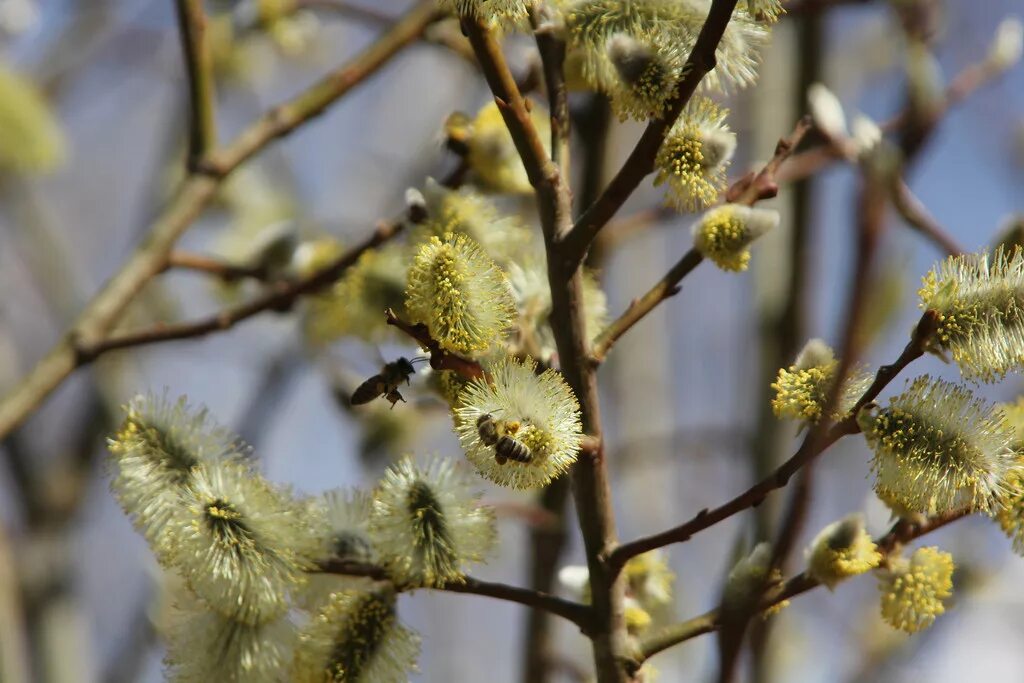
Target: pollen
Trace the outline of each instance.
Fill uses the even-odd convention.
[[[420,250],[410,270],[406,295],[406,308],[414,321],[426,324],[433,339],[446,349],[457,353],[472,354],[484,352],[505,336],[515,315],[515,306],[510,287],[504,274],[473,240],[464,235],[449,234],[442,240],[434,236]]]
[[[1011,251],[999,247],[991,255],[986,253],[950,257],[927,274],[919,291],[921,309],[934,311],[938,324],[932,339],[931,351],[940,355],[947,352],[958,365],[964,378],[989,382],[998,380],[1011,371],[1019,371],[1024,364],[1024,251],[1015,248]]]
[[[831,590],[838,583],[847,578],[864,573],[878,566],[882,558],[877,547],[864,527],[863,516],[854,514],[827,526],[815,537],[807,551],[808,573]]]
[[[666,137],[656,158],[656,184],[666,183],[669,188],[667,202],[681,211],[695,211],[713,204],[725,187],[725,173],[736,148],[736,139],[725,122],[728,112],[707,98],[700,98],[689,104]]]
[[[952,595],[954,563],[951,555],[934,547],[924,547],[914,552],[909,561],[902,558],[896,560],[882,576],[879,586],[881,597],[881,613],[884,620],[894,628],[910,633],[915,633],[931,626],[935,619],[945,612],[945,601]]]
[[[905,392],[891,399],[888,407],[869,406],[858,414],[858,422],[874,454],[871,466],[875,476],[875,489],[879,496],[908,511],[929,514],[948,512],[966,508],[988,512],[997,507],[1005,489],[1007,476],[1018,470],[1017,458],[1011,447],[1014,432],[1006,426],[1003,413],[962,387],[923,375],[914,380]]]
[[[455,428],[468,458],[482,476],[500,485],[519,489],[536,488],[544,485],[565,472],[577,459],[582,429],[579,405],[572,391],[560,373],[550,368],[537,375],[535,362],[529,358],[524,362],[503,358],[486,366],[486,378],[470,382],[460,395],[459,407],[455,412]],[[493,446],[481,442],[476,424],[479,416],[489,414],[500,420],[518,421],[520,425],[515,438],[529,448],[533,456],[527,464],[513,460],[498,464]]]
[[[695,249],[723,270],[737,272],[747,270],[751,255],[748,247],[753,241],[777,225],[779,218],[778,213],[772,210],[753,208],[737,204],[726,204],[707,211],[693,227]]]

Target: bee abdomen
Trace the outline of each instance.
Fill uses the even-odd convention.
[[[500,465],[502,460],[512,460],[524,463],[529,463],[532,459],[532,454],[530,450],[526,445],[512,437],[506,435],[499,438],[495,445],[495,451]]]
[[[353,405],[359,405],[367,403],[386,393],[387,390],[384,382],[379,374],[370,378],[358,386],[352,394],[350,401]]]

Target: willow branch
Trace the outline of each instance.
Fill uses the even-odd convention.
[[[954,238],[946,231],[930,213],[927,208],[911,190],[904,180],[899,180],[893,189],[892,196],[893,205],[908,226],[925,236],[947,255],[952,256],[964,253],[964,251]]]
[[[679,283],[704,260],[701,254],[694,249],[690,249],[647,293],[632,302],[625,312],[600,333],[595,341],[591,356],[592,363],[601,363],[617,340],[661,303],[679,292]],[[802,140],[812,125],[808,117],[803,117],[792,132],[778,141],[773,157],[758,173],[740,179],[727,190],[725,195],[727,201],[751,205],[759,200],[774,197],[779,189],[775,179],[778,170]]]
[[[948,111],[971,95],[978,89],[1004,72],[994,68],[986,61],[966,66],[950,83],[946,89],[944,100],[934,114],[935,123],[949,112]],[[796,155],[779,176],[779,183],[791,182],[813,175],[832,163],[846,158],[844,151],[827,144]],[[910,121],[909,111],[902,111],[881,125],[882,130],[889,133],[901,131]]]
[[[393,310],[389,309],[385,312],[387,324],[397,328],[412,338],[424,349],[430,354],[430,365],[435,370],[449,370],[457,373],[464,378],[470,380],[476,379],[484,376],[483,368],[478,362],[455,354],[442,348],[438,342],[432,338],[429,329],[425,324],[419,323],[411,324],[398,317]]]
[[[595,340],[591,356],[592,362],[596,364],[603,362],[608,352],[617,341],[637,323],[649,314],[658,304],[680,292],[679,283],[703,261],[703,256],[695,249],[691,248],[647,293],[631,302],[627,310],[603,330]]]
[[[568,264],[581,262],[595,237],[621,207],[646,176],[653,172],[655,159],[667,133],[692,96],[703,77],[716,66],[715,54],[738,0],[713,0],[709,12],[683,70],[684,75],[677,86],[675,94],[666,107],[666,115],[650,122],[626,161],[601,195],[579,218],[563,242],[562,253]]]
[[[265,268],[257,266],[249,266],[230,263],[213,257],[181,250],[173,250],[167,255],[166,270],[178,269],[202,273],[229,283],[244,279],[265,280],[268,276]]]
[[[808,434],[795,454],[765,478],[729,501],[715,508],[702,510],[687,522],[662,532],[622,544],[611,553],[608,562],[617,572],[631,557],[674,543],[686,542],[694,535],[740,512],[760,504],[769,493],[785,486],[795,473],[841,438],[860,431],[855,415],[862,407],[871,401],[909,364],[923,355],[926,344],[935,329],[935,313],[928,311],[920,320],[910,341],[894,363],[879,368],[872,384],[856,403],[846,418],[835,424],[821,435]]]
[[[223,179],[241,164],[275,140],[290,133],[318,115],[377,71],[402,49],[417,39],[438,14],[433,0],[423,0],[386,34],[350,61],[292,100],[274,108],[251,125],[227,147],[210,154],[202,164],[204,172],[192,175],[185,181],[177,195],[150,228],[146,237],[131,257],[86,307],[68,333],[0,403],[0,440],[24,421],[38,405],[78,367],[77,346],[101,342],[120,318],[124,310],[146,284],[166,267],[167,257],[176,241],[210,202]]]
[[[212,58],[207,33],[207,21],[203,8],[202,0],[176,0],[176,9],[189,89],[189,109],[190,113],[188,167],[191,172],[198,169],[202,159],[217,143],[215,92]]]
[[[242,322],[266,311],[284,311],[290,309],[301,296],[317,292],[341,277],[347,269],[356,263],[362,254],[383,244],[401,231],[402,223],[380,224],[369,237],[325,266],[306,277],[292,281],[278,281],[268,285],[267,291],[249,301],[196,321],[170,325],[159,325],[143,330],[115,334],[95,343],[75,342],[76,360],[79,365],[91,362],[101,355],[111,351],[171,341],[195,338],[230,329]]]
[[[707,633],[717,631],[722,625],[720,607],[704,614],[664,628],[642,640],[640,646],[644,660],[675,645]],[[896,551],[899,547],[971,514],[969,510],[960,510],[930,518],[920,525],[901,521],[896,523],[888,533],[875,541],[881,553],[888,555]],[[820,586],[820,582],[804,572],[794,576],[780,585],[764,597],[759,608],[762,611]]]
[[[466,576],[461,583],[448,583],[441,587],[431,587],[437,590],[448,592],[480,595],[516,603],[547,612],[563,618],[578,626],[585,633],[590,630],[591,609],[586,605],[566,600],[550,594],[495,582],[490,582]],[[390,581],[386,571],[378,566],[342,561],[329,561],[320,566],[320,572],[332,574],[367,577],[379,581]],[[403,586],[396,586],[400,591]]]
[[[552,207],[568,201],[560,170],[549,156],[544,143],[530,115],[531,106],[523,96],[495,37],[481,20],[470,17],[462,17],[463,30],[468,38],[521,159],[530,182],[537,192],[538,204],[543,214],[545,207]],[[560,134],[568,134],[567,123],[552,126],[552,136],[561,148]],[[552,226],[552,222],[542,217],[542,225],[546,230]],[[538,39],[555,41],[554,35]],[[556,81],[548,86],[558,88],[560,81]],[[565,130],[556,134],[564,124]],[[558,116],[557,112],[552,110],[553,117]]]

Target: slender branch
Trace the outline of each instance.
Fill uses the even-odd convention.
[[[647,293],[632,302],[625,312],[600,333],[595,341],[591,355],[592,363],[601,363],[617,340],[663,301],[678,293],[680,282],[703,261],[703,257],[694,249],[690,249]],[[751,205],[762,199],[774,197],[778,190],[775,178],[778,170],[799,144],[812,125],[809,117],[803,117],[797,124],[792,132],[778,141],[773,158],[756,174],[742,178],[726,191],[726,201]]]
[[[586,634],[590,629],[591,611],[587,605],[566,600],[550,594],[495,582],[486,581],[466,576],[461,583],[448,583],[441,587],[431,587],[437,590],[448,592],[480,595],[517,603],[561,617],[575,624]],[[380,567],[344,561],[331,560],[320,565],[320,572],[350,576],[361,576],[380,581],[390,581],[386,571]],[[400,591],[403,586],[396,586]]]
[[[417,39],[438,14],[433,0],[422,0],[398,24],[349,62],[289,102],[273,109],[255,122],[226,148],[211,154],[203,165],[204,173],[188,177],[177,195],[150,228],[147,236],[138,249],[85,308],[70,331],[0,403],[0,441],[25,420],[36,407],[79,366],[76,348],[81,344],[94,344],[102,341],[129,304],[146,284],[166,267],[167,256],[176,241],[211,201],[220,183],[229,173],[273,141],[288,134],[319,114],[378,70],[402,49]]]
[[[548,17],[542,16],[542,10],[534,6],[530,16],[541,61],[549,106],[551,127],[551,160],[564,176],[568,174],[570,161],[570,118],[568,96],[563,69],[566,55],[566,46],[564,40],[558,38],[554,24]]]
[[[1002,74],[1002,70],[994,69],[986,60],[966,67],[947,85],[944,101],[934,114],[935,123],[951,109],[994,78]],[[832,145],[826,144],[796,155],[779,176],[779,183],[796,181],[816,173],[833,162],[846,158],[845,152]],[[902,111],[880,126],[884,132],[897,132],[910,123],[909,111]]]
[[[905,181],[899,180],[894,187],[892,195],[892,201],[899,214],[909,226],[929,239],[946,254],[952,256],[964,253],[964,251],[956,241],[938,222],[929,212],[923,203],[914,194]]]
[[[779,139],[772,157],[756,175],[739,179],[728,188],[725,195],[726,201],[750,206],[758,201],[775,197],[779,191],[777,178],[784,163],[788,161],[809,131],[814,127],[810,116],[803,116],[788,135]]]
[[[463,25],[536,192],[540,221],[545,242],[552,307],[550,319],[562,372],[580,402],[583,428],[601,444],[601,424],[595,371],[588,361],[587,335],[582,310],[582,278],[578,267],[580,259],[566,259],[561,249],[562,239],[572,227],[572,206],[569,181],[549,159],[496,42],[484,26],[463,16]],[[608,572],[604,559],[607,553],[617,542],[610,487],[603,449],[599,446],[590,455],[581,457],[573,468],[573,495],[589,569],[593,616],[592,649],[598,683],[627,683],[635,672],[629,653],[629,642],[625,622],[623,581]],[[565,95],[556,93],[555,102]]]
[[[602,194],[579,218],[564,240],[562,254],[568,263],[579,263],[584,257],[592,241],[629,197],[647,175],[653,172],[656,155],[667,133],[695,91],[703,77],[716,66],[715,54],[738,0],[713,0],[707,17],[683,69],[684,75],[677,86],[676,93],[667,106],[665,116],[650,122],[628,158]]]
[[[412,324],[402,320],[390,308],[385,312],[387,324],[396,327],[415,340],[424,349],[430,353],[430,363],[432,368],[436,370],[453,370],[463,377],[470,380],[479,378],[484,376],[483,368],[478,362],[458,355],[443,349],[437,341],[432,338],[426,325],[421,323]]]
[[[190,172],[199,169],[202,158],[217,145],[216,100],[211,49],[207,37],[207,23],[202,0],[176,0],[176,7],[189,90],[189,103],[190,111],[188,165]]]
[[[717,608],[706,613],[677,624],[666,627],[643,639],[640,646],[644,660],[675,645],[704,634],[716,631],[722,626],[721,609]],[[971,514],[969,510],[960,510],[931,518],[920,524],[897,522],[888,533],[875,541],[881,553],[888,555],[896,551],[899,547]],[[764,597],[759,607],[762,611],[820,586],[820,582],[803,572],[790,578]]]
[[[595,340],[591,356],[592,362],[596,364],[603,362],[610,348],[628,331],[637,323],[645,317],[661,302],[677,294],[680,290],[679,283],[703,261],[703,256],[695,249],[691,248],[648,292],[638,299],[633,300],[625,312],[603,330]]]
[[[537,190],[539,206],[550,206],[562,200],[562,183],[560,171],[550,158],[539,133],[530,115],[530,105],[522,95],[514,77],[494,36],[481,20],[470,17],[462,17],[463,30],[469,40],[522,161],[531,185]],[[561,124],[555,124],[552,128],[553,140]],[[546,40],[555,41],[554,36],[538,37],[542,42]],[[548,87],[558,87],[561,82],[557,80]],[[568,134],[567,122],[564,129],[559,135]],[[558,113],[552,110],[553,118]]]
[[[266,269],[262,267],[233,264],[210,256],[179,250],[169,252],[166,262],[166,270],[177,269],[188,270],[206,274],[229,283],[244,279],[266,280],[267,276]]]
[[[785,486],[789,480],[803,465],[817,457],[841,437],[860,432],[855,416],[862,407],[871,401],[910,363],[923,355],[927,341],[934,331],[936,320],[934,313],[928,310],[919,322],[912,338],[894,364],[880,367],[872,384],[856,403],[846,418],[835,424],[819,438],[809,433],[795,454],[764,479],[731,500],[715,508],[702,510],[687,522],[662,532],[620,545],[611,554],[607,563],[618,572],[629,559],[642,553],[674,543],[685,542],[697,533],[738,513],[760,504],[769,493]]]
[[[227,330],[244,321],[266,311],[282,311],[290,309],[297,299],[303,295],[313,293],[334,282],[349,268],[356,263],[362,254],[388,241],[402,230],[402,223],[381,223],[369,237],[328,264],[305,278],[271,283],[266,292],[252,300],[196,321],[170,325],[159,325],[143,330],[115,334],[92,344],[75,340],[76,362],[80,365],[94,361],[99,356],[114,350],[129,348],[163,342],[201,337],[212,333]]]
[[[343,0],[295,0],[296,9],[322,10],[336,14],[341,17],[349,18],[363,22],[371,26],[383,27],[393,23],[394,17],[379,10]]]

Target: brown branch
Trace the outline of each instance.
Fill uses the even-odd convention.
[[[727,202],[743,204],[751,206],[758,201],[775,197],[778,192],[777,177],[783,164],[787,162],[813,126],[810,116],[803,116],[788,135],[778,140],[772,157],[756,175],[742,178],[735,182],[726,191],[725,198]]]
[[[928,338],[933,334],[936,321],[934,313],[929,311],[920,319],[912,338],[894,364],[880,367],[872,384],[851,410],[848,416],[825,431],[823,436],[808,434],[795,454],[764,479],[729,501],[715,508],[702,510],[687,522],[662,532],[620,545],[611,553],[608,562],[614,571],[619,571],[630,558],[660,547],[689,540],[692,536],[740,512],[760,504],[769,493],[785,486],[795,473],[842,437],[860,432],[855,416],[862,407],[871,401],[910,363],[923,355]]]
[[[603,362],[608,352],[618,339],[662,302],[678,293],[680,282],[703,261],[702,254],[691,248],[668,272],[665,276],[640,298],[633,301],[624,313],[601,332],[595,340],[591,356],[592,362],[598,364]],[[778,170],[799,144],[812,125],[808,116],[799,120],[792,132],[778,141],[773,157],[757,174],[744,177],[732,185],[726,192],[726,201],[751,205],[762,199],[774,197],[779,189],[774,180]]]
[[[166,270],[177,269],[188,270],[209,275],[229,283],[244,279],[266,280],[268,275],[265,268],[257,266],[250,266],[234,264],[210,256],[179,250],[169,252],[166,262]]]
[[[469,380],[480,378],[485,374],[481,365],[476,361],[466,358],[443,349],[438,342],[431,337],[429,329],[425,324],[419,323],[412,324],[402,320],[389,308],[385,313],[387,324],[396,327],[415,340],[421,347],[429,352],[431,367],[435,370],[450,370]]]
[[[652,120],[625,162],[603,193],[579,218],[570,232],[564,238],[561,251],[568,264],[577,264],[583,260],[592,241],[625,202],[646,176],[653,172],[655,158],[667,133],[695,91],[703,77],[717,65],[715,54],[738,0],[713,0],[707,17],[683,69],[684,75],[677,86],[675,94],[667,105],[664,117]]]
[[[284,311],[290,309],[297,299],[303,295],[314,293],[337,280],[349,268],[356,263],[362,254],[388,241],[402,230],[402,223],[381,223],[369,237],[325,266],[306,277],[292,281],[280,281],[269,284],[266,292],[252,300],[199,320],[171,325],[159,325],[143,330],[115,334],[92,344],[81,341],[75,342],[76,362],[80,365],[91,362],[101,355],[111,351],[163,342],[201,337],[212,333],[227,330],[244,321],[266,311]]]
[[[591,610],[587,605],[566,600],[550,594],[495,582],[485,581],[466,576],[460,583],[450,582],[441,587],[430,587],[447,592],[479,595],[516,603],[547,612],[563,618],[578,626],[585,633],[590,632]],[[379,581],[390,581],[386,571],[380,567],[344,561],[333,560],[320,564],[321,573],[366,577]],[[404,586],[396,585],[397,590],[404,590]]]
[[[251,125],[227,147],[211,154],[202,165],[205,172],[189,177],[169,205],[149,229],[147,237],[124,265],[86,307],[69,332],[0,403],[0,441],[26,419],[79,365],[77,347],[101,342],[120,318],[124,310],[147,283],[165,268],[167,256],[180,236],[212,200],[219,185],[230,172],[275,140],[290,133],[319,114],[382,67],[404,47],[414,42],[439,15],[432,0],[422,0],[394,27],[353,59],[289,102],[274,108]]]
[[[385,27],[396,21],[394,16],[372,8],[341,0],[295,0],[295,9],[321,10],[335,14],[341,17],[350,18],[365,23],[370,26],[379,27]]]
[[[680,290],[679,283],[695,268],[703,261],[703,256],[695,249],[691,248],[650,290],[641,297],[632,301],[626,311],[601,332],[595,340],[590,360],[595,364],[603,362],[608,352],[618,339],[652,311],[661,302],[677,294]]]
[[[947,86],[944,100],[934,114],[934,124],[938,122],[950,109],[961,102],[978,89],[1004,72],[993,68],[986,60],[964,68]],[[833,162],[847,158],[845,151],[830,144],[825,144],[794,156],[784,171],[779,173],[778,182],[783,183],[796,181],[815,174]],[[899,132],[910,123],[910,114],[905,109],[880,126],[883,131],[888,133]]]
[[[217,145],[217,137],[214,76],[211,51],[207,35],[207,19],[204,12],[202,0],[176,0],[176,9],[189,89],[189,105],[190,109],[188,167],[189,171],[195,171],[206,154]]]
[[[717,608],[706,613],[677,624],[666,627],[643,639],[639,645],[644,660],[675,645],[701,635],[719,630],[722,625],[721,609]],[[875,541],[881,553],[888,555],[896,551],[899,547],[971,514],[966,510],[960,510],[930,518],[921,524],[897,522],[887,534]],[[780,585],[764,597],[758,609],[762,611],[820,586],[819,582],[805,572],[794,576]]]
[[[578,268],[579,259],[564,259],[560,242],[572,227],[570,181],[548,157],[528,115],[528,108],[517,89],[498,46],[486,28],[478,22],[463,17],[463,25],[536,192],[540,221],[545,242],[552,307],[550,319],[557,346],[562,373],[579,400],[584,430],[600,442],[601,428],[595,371],[588,361],[587,335],[582,310],[582,278]],[[598,448],[591,457],[580,457],[573,469],[573,493],[589,569],[593,616],[592,649],[598,683],[626,683],[634,672],[629,655],[629,644],[624,615],[624,583],[608,572],[604,560],[606,552],[617,543],[610,487],[603,449]],[[557,103],[564,95],[559,93],[554,98]]]
[[[566,54],[566,43],[558,37],[554,24],[549,17],[542,16],[545,11],[535,6],[531,11],[530,17],[540,57],[549,106],[551,130],[551,160],[564,176],[568,174],[570,161],[570,117],[567,88],[565,84],[564,65]]]
[[[945,253],[951,257],[965,252],[956,241],[938,222],[929,212],[922,202],[914,194],[905,181],[899,179],[892,191],[892,201],[899,214],[910,227],[923,235],[931,241]]]
[[[463,30],[467,36],[522,161],[531,185],[536,189],[539,207],[552,206],[567,200],[567,194],[562,185],[561,173],[550,157],[531,117],[529,103],[523,96],[495,37],[481,20],[470,17],[461,17]],[[567,122],[552,126],[552,138],[557,136],[561,148],[560,136],[568,133]],[[542,41],[556,41],[553,36],[538,38]],[[558,87],[560,82],[556,80],[548,87]],[[552,117],[559,116],[558,112],[552,110]],[[549,222],[542,220],[542,225],[548,226]]]

